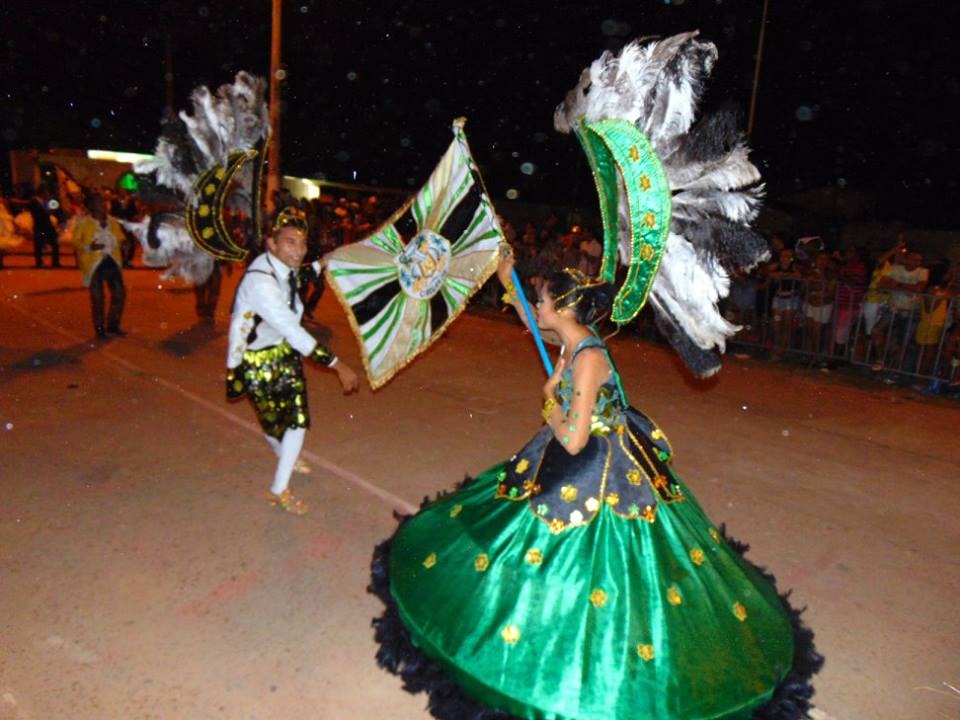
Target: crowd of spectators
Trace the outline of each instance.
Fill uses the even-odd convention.
[[[328,195],[312,199],[296,198],[286,189],[280,189],[273,198],[273,207],[278,208],[294,206],[303,211],[308,221],[308,260],[313,260],[341,245],[352,243],[369,235],[387,220],[389,215],[395,208],[385,206],[376,193],[352,193],[336,196]]]
[[[501,224],[506,239],[516,250],[518,274],[535,290],[539,287],[540,279],[555,267],[577,267],[592,277],[599,272],[602,256],[602,244],[586,226],[574,223],[563,227],[557,215],[549,215],[539,228],[532,222],[526,222],[520,230],[501,216]],[[381,226],[399,206],[399,202],[382,202],[376,194],[319,198],[311,200],[293,197],[287,190],[280,190],[274,198],[274,207],[296,206],[305,213],[309,223],[308,245],[308,260],[317,257],[337,247],[360,240]],[[492,297],[495,293],[483,293],[483,298]]]
[[[771,261],[734,278],[724,311],[728,320],[743,327],[734,342],[767,349],[775,359],[787,354],[811,358],[827,370],[842,362],[868,366],[875,372],[887,372],[886,381],[896,382],[898,377],[921,376],[933,379],[932,387],[960,383],[960,269],[944,258],[929,261],[901,234],[891,248],[875,254],[865,247],[848,246],[831,249],[818,237],[801,238],[789,247],[778,234],[769,238]]]
[[[146,207],[135,193],[125,190],[106,187],[69,192],[63,189],[54,194],[46,186],[34,187],[25,184],[9,197],[0,196],[0,267],[4,267],[4,252],[23,246],[32,247],[35,267],[62,267],[61,253],[72,253],[72,230],[78,220],[86,215],[91,195],[95,194],[104,200],[109,215],[119,220],[140,220],[146,211]],[[131,239],[123,245],[123,264],[129,268],[137,244]]]
[[[819,237],[804,237],[788,244],[778,233],[769,237],[770,261],[731,278],[730,293],[722,305],[726,319],[741,327],[732,344],[761,349],[775,359],[791,355],[812,360],[826,370],[844,362],[868,367],[890,378],[920,376],[931,379],[934,385],[960,387],[960,269],[942,258],[929,261],[901,234],[889,249],[878,253],[859,246],[830,247]],[[532,297],[548,272],[555,267],[577,267],[590,277],[599,273],[603,247],[597,236],[585,223],[562,223],[557,215],[551,215],[538,225],[528,221],[516,226],[501,217],[504,234],[516,251],[518,272]],[[315,259],[337,247],[362,239],[386,221],[402,199],[354,192],[312,199],[296,198],[283,189],[273,198],[275,207],[298,206],[308,218],[308,259]],[[0,267],[3,249],[24,238],[32,240],[36,267],[43,267],[47,253],[53,267],[60,266],[60,246],[70,242],[71,224],[85,213],[80,195],[56,198],[42,189],[23,189],[12,198],[0,198]],[[134,193],[105,188],[99,191],[115,218],[137,220],[148,210]],[[239,240],[248,243],[253,234],[247,217],[236,216],[232,223]],[[477,295],[477,303],[498,306],[497,285],[492,282]],[[322,286],[306,289],[305,304],[311,316],[322,291]],[[211,315],[209,298],[198,297],[198,314]],[[124,243],[124,265],[129,267],[136,242]],[[642,316],[636,323],[642,329],[650,324]]]

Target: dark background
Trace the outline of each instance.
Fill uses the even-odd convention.
[[[665,35],[695,28],[718,45],[720,57],[703,104],[707,110],[729,100],[748,113],[763,0],[635,0],[631,2],[466,1],[452,2],[288,0],[284,1],[284,96],[281,153],[284,173],[394,187],[419,187],[449,142],[451,119],[466,114],[468,136],[492,196],[502,203],[508,189],[517,189],[520,201],[592,204],[594,188],[576,140],[552,130],[552,111],[586,66],[605,48],[616,49],[638,35]],[[756,124],[751,141],[773,203],[804,190],[827,187],[868,194],[868,216],[929,227],[954,228],[959,222],[955,106],[960,98],[960,53],[953,49],[960,12],[952,2],[873,0],[771,0],[760,80]],[[227,83],[239,69],[268,74],[270,1],[67,2],[7,0],[0,10],[0,150],[57,146],[152,151],[164,104],[164,58],[167,41],[171,45],[177,107],[184,108],[193,85]],[[7,164],[0,161],[0,185],[10,191]],[[532,175],[521,171],[524,162],[534,165]]]

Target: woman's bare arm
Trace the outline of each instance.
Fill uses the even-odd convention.
[[[545,419],[554,434],[568,453],[576,455],[585,447],[590,437],[591,418],[599,390],[609,375],[610,369],[603,351],[597,348],[588,348],[578,353],[573,370],[573,397],[567,414],[557,405]]]

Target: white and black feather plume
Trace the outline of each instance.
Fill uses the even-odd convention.
[[[160,278],[166,280],[176,278],[184,279],[188,284],[201,284],[209,278],[214,268],[214,258],[197,248],[185,225],[183,215],[179,213],[157,213],[138,221],[121,221],[126,230],[132,234],[141,244],[143,261],[148,267],[167,268]]]
[[[726,109],[697,120],[697,110],[703,86],[718,56],[714,44],[699,40],[695,31],[659,40],[639,39],[625,46],[617,56],[606,52],[583,71],[579,82],[555,111],[555,127],[562,132],[576,131],[582,123],[616,118],[629,121],[648,138],[666,174],[672,194],[671,224],[658,272],[648,298],[657,314],[658,325],[694,372],[705,377],[720,369],[714,347],[723,352],[726,339],[739,329],[722,318],[716,304],[729,293],[730,275],[737,268],[749,269],[768,256],[765,241],[748,226],[758,212],[763,193],[759,171],[748,159],[748,150],[733,111]],[[631,234],[625,191],[621,186],[618,230],[621,261],[629,261]]]
[[[164,119],[154,158],[137,164],[135,170],[141,174],[156,173],[157,183],[172,189],[185,206],[196,200],[196,181],[203,173],[215,167],[226,167],[231,153],[262,147],[269,134],[269,113],[265,97],[266,85],[264,80],[242,71],[236,75],[233,83],[221,85],[214,94],[205,86],[196,87],[190,95],[192,112],[181,111],[177,116]],[[182,278],[191,284],[201,284],[209,277],[213,267],[213,258],[192,240],[182,215],[166,213],[129,227],[141,242],[147,265],[168,268],[165,276]],[[251,218],[257,215],[251,204],[259,200],[255,185],[258,177],[251,163],[236,173],[227,205],[232,208],[241,207]]]

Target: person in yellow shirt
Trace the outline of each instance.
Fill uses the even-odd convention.
[[[79,220],[73,232],[72,241],[76,249],[78,266],[81,272],[84,286],[90,289],[93,323],[97,338],[105,339],[108,335],[123,336],[127,334],[119,327],[126,295],[121,269],[122,265],[122,254],[121,245],[126,239],[120,224],[115,218],[108,216],[105,202],[99,194],[93,194],[88,201],[89,215]],[[104,284],[110,291],[110,305],[105,324],[105,301]]]

